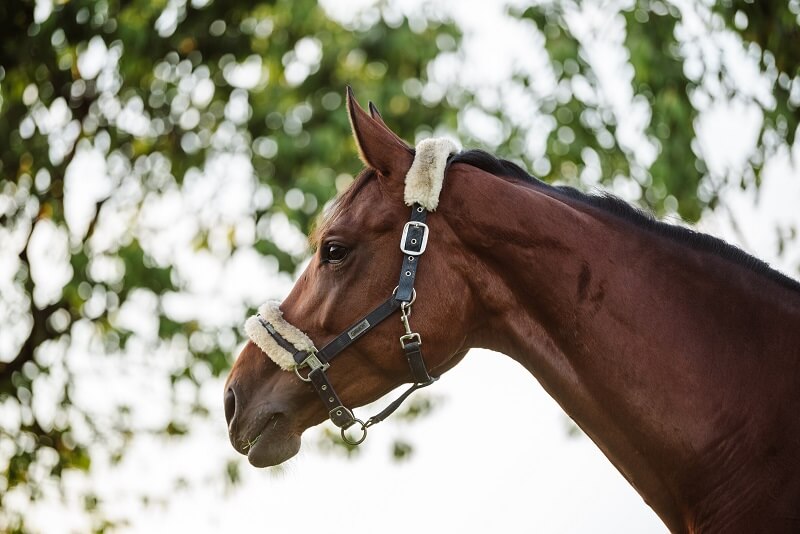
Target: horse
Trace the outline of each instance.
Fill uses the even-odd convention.
[[[687,228],[666,224],[610,195],[591,195],[538,181],[516,165],[479,150],[458,151],[441,139],[413,148],[391,131],[371,102],[367,113],[347,88],[346,101],[354,139],[365,168],[325,214],[311,236],[315,254],[283,303],[266,305],[245,325],[251,339],[242,349],[225,384],[224,405],[231,444],[256,467],[279,465],[299,452],[302,432],[330,417],[348,442],[357,443],[416,389],[433,384],[436,378],[458,364],[471,348],[485,348],[508,355],[529,371],[630,483],[672,532],[800,532],[800,283],[721,240]],[[363,423],[348,407],[369,404],[404,383],[413,385],[381,413]],[[409,195],[411,184],[424,190]]]

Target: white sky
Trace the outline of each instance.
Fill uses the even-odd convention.
[[[313,445],[322,429],[308,431],[301,454],[279,470],[258,470],[242,464],[243,483],[230,491],[217,476],[228,459],[240,458],[229,445],[223,421],[221,380],[208,381],[201,393],[213,411],[210,419],[196,426],[190,438],[172,443],[152,438],[138,438],[120,468],[98,467],[89,481],[78,475],[67,482],[77,487],[91,486],[112,503],[106,509],[113,516],[130,518],[129,532],[201,532],[242,531],[362,533],[427,532],[661,533],[667,531],[649,508],[586,437],[568,438],[566,417],[526,371],[505,356],[474,350],[466,360],[428,391],[445,400],[432,414],[413,424],[391,421],[373,428],[358,460],[320,453]],[[758,200],[753,189],[727,188],[723,194],[725,208],[706,214],[699,228],[734,242],[789,272],[800,264],[800,246],[777,260],[774,226],[800,220],[796,207],[800,194],[800,178],[784,153],[768,163]],[[464,85],[486,86],[485,99],[501,101],[522,96],[506,95],[498,87],[516,64],[541,69],[543,60],[533,53],[538,38],[522,26],[505,23],[497,3],[451,0],[444,9],[454,10],[467,35],[465,49],[473,67],[461,80]],[[717,104],[700,118],[700,135],[710,166],[735,169],[742,164],[737,158],[752,145],[753,132],[761,120],[749,110]],[[115,392],[147,393],[141,412],[143,420],[155,423],[166,416],[162,407],[170,392],[147,379],[148,359],[126,361],[134,370],[109,381],[101,371],[86,383],[89,397]],[[228,293],[234,301],[252,288],[254,262],[244,258],[221,270],[210,256],[199,263],[196,256],[175,259],[188,263],[198,295]],[[68,496],[65,503],[37,507],[33,525],[48,533],[87,530],[85,519],[75,511],[81,507]],[[224,172],[197,178],[199,192],[183,208],[197,211],[220,191],[220,183],[236,191],[225,201],[236,210],[247,210],[237,203],[241,194],[249,196],[252,177],[244,164],[237,188],[231,188]],[[390,443],[397,436],[416,445],[410,461],[390,462]],[[615,31],[599,32],[611,64],[619,60],[614,51]],[[290,285],[284,276],[276,289],[258,289],[257,300],[285,293]],[[135,500],[142,489],[169,504],[143,507]],[[585,25],[601,29],[614,22],[599,9]],[[107,172],[101,162],[87,158],[82,175]],[[352,4],[369,5],[371,0],[343,4],[329,0],[326,5],[352,14]],[[448,61],[433,67],[432,76],[446,79],[451,73]],[[194,483],[175,493],[173,483],[176,472]],[[78,359],[88,372],[97,368],[97,357],[85,355]],[[419,0],[400,1],[400,11],[411,13],[420,8]],[[644,125],[634,112],[628,127],[632,137]],[[626,92],[620,90],[622,101],[610,103],[624,112]],[[734,213],[741,232],[734,231],[728,210]],[[638,146],[642,159],[649,158],[647,145]],[[220,162],[222,169],[238,166],[238,162]],[[601,83],[618,84],[611,73]],[[99,196],[108,182],[96,181]],[[152,206],[154,217],[170,217]],[[553,90],[543,75],[542,90]],[[186,229],[174,228],[176,240]],[[167,258],[171,250],[168,242],[163,252]]]

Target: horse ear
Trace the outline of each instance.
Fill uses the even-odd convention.
[[[383,120],[381,115],[374,103],[371,101],[369,101],[368,106],[371,117],[378,122],[388,129],[388,127]]]
[[[404,141],[387,126],[377,108],[373,102],[369,101],[368,105],[370,116],[396,138],[398,142],[411,149]]]
[[[413,161],[413,150],[386,126],[380,118],[376,119],[371,116],[356,102],[352,89],[348,85],[346,97],[348,112],[352,130],[361,159],[365,165],[378,171],[385,176],[405,176]],[[371,105],[371,111],[375,107]]]

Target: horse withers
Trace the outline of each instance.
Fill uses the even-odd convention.
[[[587,196],[573,189],[550,186],[533,178],[517,166],[480,151],[454,152],[454,147],[438,141],[413,149],[392,132],[374,108],[364,112],[348,89],[347,104],[354,137],[366,168],[337,200],[314,232],[315,255],[283,303],[266,305],[247,323],[250,340],[239,355],[225,386],[225,410],[231,443],[256,466],[277,465],[298,453],[302,432],[330,417],[353,443],[364,438],[369,427],[395,410],[407,394],[364,423],[350,408],[370,403],[405,382],[424,387],[459,362],[470,348],[483,347],[509,355],[529,370],[604,453],[673,532],[800,532],[800,284],[717,238],[658,222],[611,196]]]

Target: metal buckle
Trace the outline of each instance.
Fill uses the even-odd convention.
[[[410,221],[405,224],[401,238],[400,248],[403,253],[412,256],[418,256],[425,252],[427,244],[429,232],[429,228],[425,223],[414,221]],[[410,250],[406,248],[406,242],[409,230],[412,226],[416,227],[420,227],[423,229],[422,242],[420,245],[419,250]]]
[[[416,339],[416,342],[421,345],[421,338],[419,333],[412,332],[412,333],[405,334],[399,337],[401,346],[404,350],[406,347],[406,341],[408,341]]]
[[[299,364],[294,367],[295,374],[304,382],[310,382],[309,374],[314,371],[321,368],[323,372],[329,368],[330,364],[326,362],[324,363],[319,359],[316,352],[310,352],[306,358]],[[300,374],[299,369],[303,368],[307,366],[311,368],[309,372],[305,377]]]

